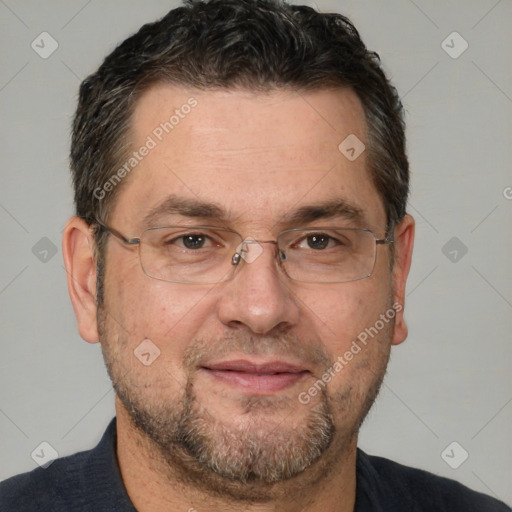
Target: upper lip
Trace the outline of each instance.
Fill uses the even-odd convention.
[[[246,360],[242,360],[221,361],[202,365],[203,368],[220,371],[232,371],[255,374],[293,373],[300,373],[306,371],[306,368],[278,360],[259,364]]]

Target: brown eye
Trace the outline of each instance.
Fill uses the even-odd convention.
[[[329,242],[332,238],[325,234],[312,234],[314,235],[309,235],[306,239],[309,248],[317,250],[325,249],[329,246]]]
[[[199,249],[203,247],[207,238],[203,235],[186,235],[182,237],[181,238],[184,247],[188,249]]]

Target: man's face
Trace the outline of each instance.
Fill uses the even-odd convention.
[[[291,281],[280,268],[274,244],[261,244],[262,252],[253,262],[242,261],[230,280],[212,285],[170,283],[150,278],[142,271],[137,250],[110,236],[106,254],[105,301],[100,314],[100,333],[105,359],[121,402],[134,426],[143,432],[169,466],[204,480],[227,477],[235,481],[271,482],[285,479],[319,465],[328,453],[340,455],[355,443],[355,434],[377,392],[386,367],[393,335],[393,319],[385,323],[351,359],[331,370],[331,378],[319,384],[326,371],[349,350],[356,337],[390,310],[394,301],[389,245],[378,245],[375,269],[370,278],[344,283],[316,284]],[[108,224],[128,237],[138,237],[147,227],[182,224],[227,227],[255,240],[269,241],[285,229],[322,226],[366,227],[379,238],[385,237],[386,221],[384,206],[366,171],[366,151],[352,162],[337,147],[351,133],[363,141],[367,139],[363,111],[358,98],[350,90],[322,91],[300,95],[290,91],[259,94],[243,91],[200,91],[165,85],[154,86],[139,100],[133,118],[131,140],[137,149],[151,136],[158,143],[124,181]],[[305,206],[314,206],[338,199],[360,210],[364,218],[357,220],[341,215],[308,219],[305,224],[290,223],[293,213]],[[160,212],[148,226],[143,220],[148,213],[171,197],[203,203],[214,203],[222,210],[223,218],[203,212]],[[193,96],[198,104],[159,142],[153,131]],[[133,353],[143,340],[148,340],[160,350],[160,356],[146,367]]]

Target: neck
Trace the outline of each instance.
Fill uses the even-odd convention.
[[[240,502],[227,495],[212,492],[207,488],[202,488],[168,465],[159,455],[158,451],[144,435],[133,427],[125,410],[116,399],[117,425],[117,457],[124,485],[133,504],[139,512],[168,511],[200,512],[210,510],[258,512],[277,511],[286,512],[290,511],[317,512],[328,510],[338,512],[353,512],[355,503],[356,483],[356,436],[349,446],[337,447],[335,441],[323,456],[303,473],[289,480],[270,485],[264,484],[239,484],[247,486],[247,495],[258,496],[258,489],[266,499]]]

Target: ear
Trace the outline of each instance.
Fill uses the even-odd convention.
[[[94,239],[92,229],[85,221],[77,217],[71,217],[66,224],[63,232],[62,249],[67,276],[68,290],[77,320],[80,336],[89,343],[97,343],[99,339],[97,324],[96,277],[96,264],[94,256]]]
[[[409,215],[405,215],[404,219],[395,227],[395,259],[393,269],[393,294],[396,313],[394,330],[392,344],[397,345],[403,342],[407,338],[408,332],[404,317],[405,295],[406,283],[410,268],[414,243],[415,223],[413,217]]]

